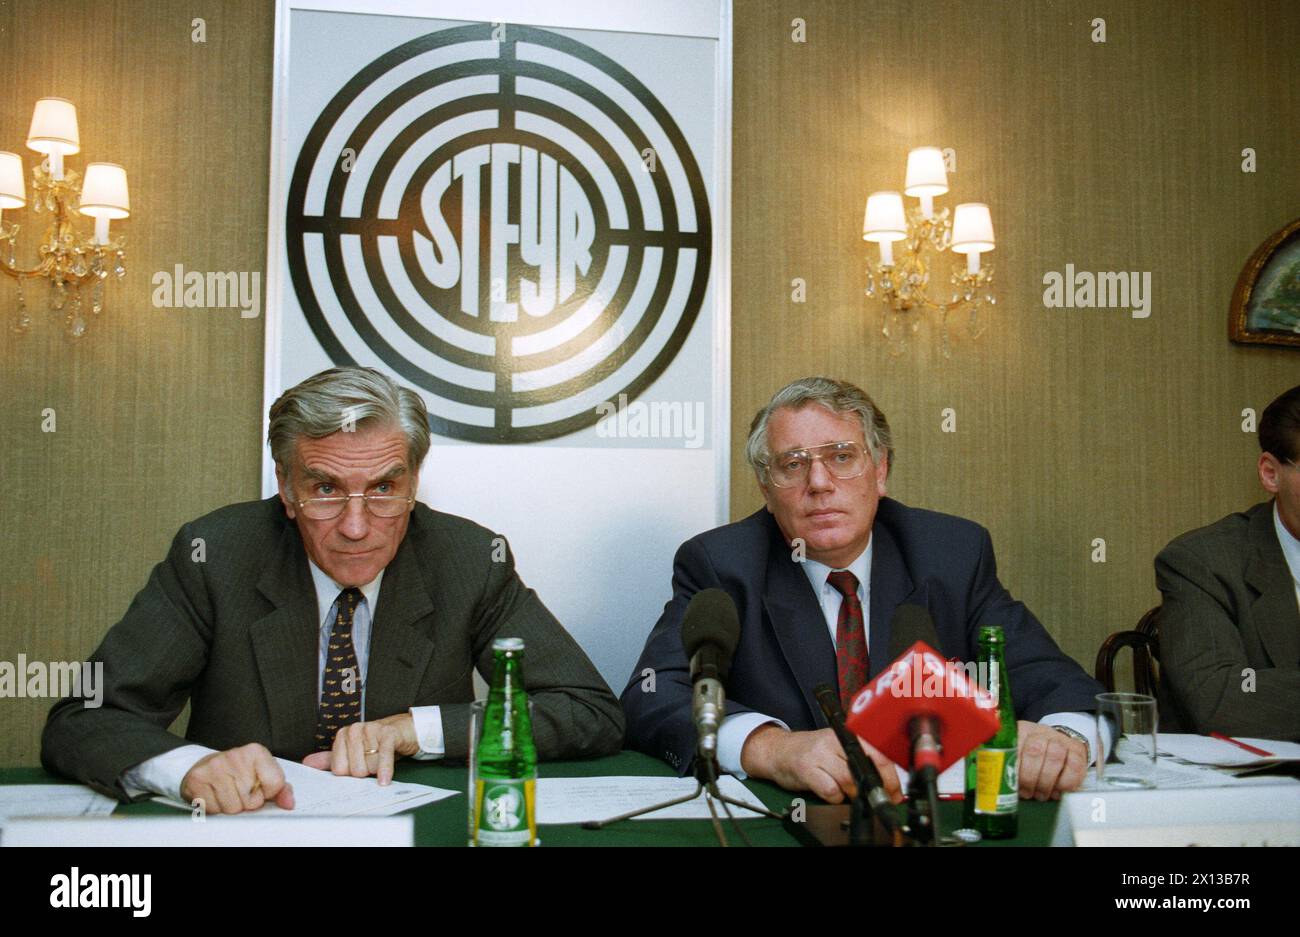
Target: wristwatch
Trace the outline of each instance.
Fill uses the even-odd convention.
[[[1058,725],[1053,725],[1052,728],[1061,733],[1084,744],[1086,753],[1091,761],[1091,746],[1088,740],[1082,733],[1070,728]]]

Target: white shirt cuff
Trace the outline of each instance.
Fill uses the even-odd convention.
[[[743,780],[747,775],[741,767],[741,754],[748,736],[756,729],[765,724],[776,724],[787,730],[788,726],[780,720],[758,713],[749,712],[731,715],[724,718],[718,730],[718,760],[721,770]]]
[[[1097,742],[1098,724],[1095,715],[1077,712],[1061,712],[1047,715],[1038,721],[1041,725],[1060,726],[1080,733],[1087,741],[1089,765],[1095,764],[1097,760],[1095,751]],[[1111,728],[1108,722],[1101,720],[1101,761],[1104,762],[1106,753],[1110,750],[1111,740]]]
[[[409,711],[412,717],[420,751],[411,757],[415,760],[431,760],[445,756],[444,733],[439,705],[411,707]]]
[[[122,776],[122,785],[129,795],[134,798],[149,793],[158,794],[179,802],[185,802],[181,794],[181,786],[185,777],[199,760],[216,752],[212,749],[197,744],[188,744],[146,760],[125,771]]]

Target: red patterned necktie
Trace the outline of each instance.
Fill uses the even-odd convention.
[[[361,719],[360,677],[359,668],[352,637],[354,614],[363,597],[358,588],[348,588],[341,592],[335,603],[337,611],[330,635],[324,670],[316,733],[316,746],[318,751],[328,751],[332,749],[335,736],[340,729]]]
[[[865,632],[862,606],[857,593],[858,579],[852,572],[844,570],[830,572],[827,582],[843,595],[838,617],[836,637],[837,672],[842,706],[847,712],[852,699],[866,682],[869,669],[869,657]]]

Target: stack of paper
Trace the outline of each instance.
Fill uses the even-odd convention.
[[[407,782],[393,782],[387,786],[380,786],[375,778],[356,778],[336,775],[277,757],[288,783],[292,785],[295,805],[292,810],[285,810],[268,801],[260,810],[233,815],[239,817],[276,815],[306,817],[388,816],[455,795],[456,791]],[[192,810],[190,805],[159,797],[158,801],[181,809]]]
[[[1300,743],[1253,738],[1238,738],[1236,742],[1212,737],[1187,734],[1160,734],[1157,741],[1159,753],[1178,758],[1187,763],[1228,768],[1259,768],[1291,762],[1300,762]],[[1243,745],[1250,746],[1259,752],[1248,751]]]

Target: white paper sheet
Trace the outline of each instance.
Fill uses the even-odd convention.
[[[965,758],[961,758],[939,774],[937,786],[939,796],[964,795],[965,791]],[[902,791],[906,796],[910,779],[909,772],[895,765],[895,769],[899,778]]]
[[[1294,778],[1279,778],[1275,776],[1241,777],[1209,765],[1193,764],[1167,756],[1166,739],[1203,739],[1198,736],[1161,735],[1158,742],[1159,755],[1156,767],[1156,787],[1162,789],[1175,789],[1237,786],[1243,784],[1279,784],[1300,783]],[[940,796],[963,795],[965,791],[965,761],[963,757],[941,773],[938,780],[938,792]],[[1096,766],[1091,765],[1079,790],[1090,791],[1108,789],[1097,779]],[[903,791],[907,792],[908,772],[896,767]],[[1253,764],[1259,759],[1240,749],[1235,749]],[[1231,744],[1205,738],[1204,740],[1234,748]],[[1290,743],[1269,742],[1276,747]],[[1249,740],[1247,744],[1255,744],[1258,740]]]
[[[1238,777],[1222,769],[1206,765],[1190,764],[1173,758],[1157,755],[1155,785],[1159,790],[1225,787],[1234,787],[1248,785],[1279,785],[1300,784],[1300,780],[1267,776]],[[1112,791],[1098,778],[1095,765],[1090,767],[1080,790],[1089,791]],[[1163,736],[1159,744],[1159,750],[1164,751]]]
[[[574,824],[605,819],[659,802],[690,794],[696,787],[695,778],[608,776],[580,778],[542,778],[538,780],[537,806],[538,824]],[[709,819],[710,813],[702,796],[695,800],[649,814],[637,819]],[[727,775],[721,778],[718,785],[721,793],[735,800],[762,808],[762,803],[735,777]],[[731,813],[738,818],[751,818],[759,815],[731,805]],[[726,819],[720,805],[715,805],[719,818]]]
[[[1300,760],[1300,744],[1284,741],[1239,737],[1238,741],[1270,753],[1268,757],[1257,755],[1229,742],[1211,737],[1189,734],[1162,734],[1158,735],[1157,744],[1158,751],[1194,764],[1234,767],[1261,766]]]
[[[0,824],[8,817],[56,817],[105,816],[112,813],[118,802],[82,785],[53,784],[49,785],[0,785]]]
[[[295,805],[292,810],[285,810],[270,802],[256,811],[233,815],[234,818],[271,815],[309,817],[387,816],[455,795],[460,792],[419,784],[395,781],[382,788],[375,778],[358,778],[339,776],[298,763],[276,758],[293,788]],[[158,797],[158,802],[189,811],[190,805]]]

